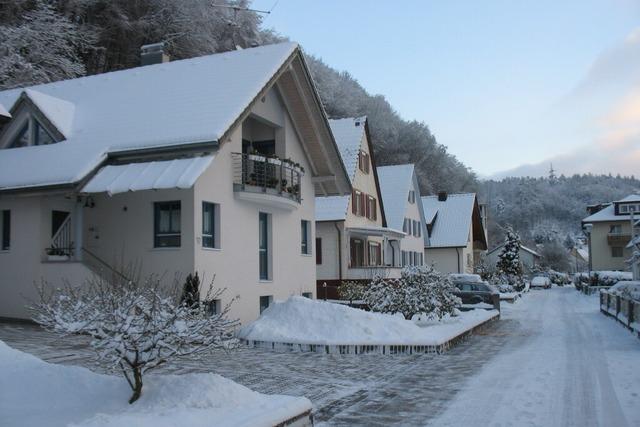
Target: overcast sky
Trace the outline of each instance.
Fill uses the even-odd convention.
[[[435,1],[407,0],[399,2],[370,0],[279,0],[272,14],[266,18],[265,25],[300,43],[306,51],[318,56],[335,68],[348,71],[371,93],[384,95],[403,118],[420,120],[428,124],[440,143],[482,176],[501,176],[505,174],[545,175],[552,160],[558,173],[571,174],[577,172],[640,174],[640,140],[640,0]],[[276,0],[254,0],[253,7],[270,10]]]

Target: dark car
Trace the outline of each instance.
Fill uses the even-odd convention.
[[[500,296],[499,292],[486,282],[454,281],[454,284],[457,288],[456,295],[461,298],[463,305],[473,305],[482,303],[490,305],[496,310],[500,310]]]

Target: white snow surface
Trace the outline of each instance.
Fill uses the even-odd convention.
[[[457,317],[448,318],[438,323],[423,327],[398,315],[369,312],[339,304],[293,296],[282,302],[276,302],[267,308],[257,320],[238,331],[238,337],[248,340],[304,344],[342,345],[439,345],[498,315],[497,310],[474,310],[460,313]]]
[[[394,165],[381,167],[377,167],[377,172],[387,225],[391,228],[402,230],[405,216],[408,204],[408,194],[410,190],[416,190],[416,203],[419,203],[419,192],[416,184],[414,187],[414,164],[404,164],[402,165]],[[424,227],[424,221],[421,221],[421,226]],[[422,229],[423,235],[425,230]]]
[[[340,153],[343,163],[351,181],[353,182],[358,165],[358,155],[365,137],[365,124],[367,119],[366,115],[361,117],[339,119],[333,119],[329,120],[329,124]]]
[[[163,147],[179,144],[217,141],[250,104],[298,47],[296,43],[276,44],[153,65],[33,86],[27,89],[15,89],[0,92],[0,104],[10,109],[26,90],[45,114],[55,111],[51,118],[63,133],[68,133],[66,140],[55,144],[0,150],[0,188],[17,188],[42,185],[76,183],[99,165],[108,153],[132,149]]]
[[[476,196],[476,193],[463,193],[459,194],[449,194],[446,201],[439,201],[437,196],[426,196],[421,198],[424,212],[425,218],[433,218],[436,212],[435,220],[429,240],[429,247],[462,247],[467,246]]]
[[[132,405],[127,404],[131,391],[123,377],[98,374],[85,368],[52,364],[43,361],[29,354],[18,351],[0,341],[0,424],[7,427],[74,426],[110,427],[129,426],[143,427],[186,426],[272,426],[311,409],[311,402],[306,398],[264,394],[258,393],[216,374],[150,375],[144,379],[143,393],[140,399]]]
[[[503,306],[501,322],[517,322],[503,350],[487,362],[479,372],[475,373],[442,413],[427,425],[440,427],[493,426],[604,426],[627,427],[640,425],[640,341],[620,324],[600,313],[598,296],[584,296],[570,287],[556,287],[547,292],[528,293],[518,303]]]
[[[327,196],[323,197],[315,197],[315,221],[332,221],[343,220],[347,217],[347,212],[350,196]]]

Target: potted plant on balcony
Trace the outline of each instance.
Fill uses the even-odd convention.
[[[47,254],[48,258],[48,261],[67,261],[70,259],[69,255],[70,249],[56,248],[52,247],[50,248],[46,248],[45,250]]]
[[[282,160],[278,158],[278,157],[274,155],[267,158],[267,162],[271,164],[277,165],[281,165],[282,164]]]
[[[254,150],[251,151],[247,156],[249,160],[262,162],[266,161],[266,157],[254,149]]]

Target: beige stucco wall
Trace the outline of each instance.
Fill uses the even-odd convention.
[[[602,222],[594,223],[591,235],[591,246],[592,270],[622,270],[629,271],[629,266],[624,262],[631,257],[631,250],[624,247],[623,257],[612,257],[611,249],[612,245],[609,245],[607,238],[611,225],[622,225],[622,234],[631,235],[631,227],[629,221],[619,221],[617,222]],[[618,245],[622,247],[627,245]]]
[[[421,237],[416,237],[412,235],[407,235],[400,240],[400,246],[402,251],[408,251],[420,253],[423,253],[424,245],[424,236],[427,231],[421,217],[418,203],[422,203],[421,202],[419,189],[414,179],[412,190],[416,193],[415,203],[410,203],[408,200],[408,193],[405,198],[405,209],[404,218],[408,218],[419,222],[421,229]]]
[[[444,273],[459,273],[459,266],[463,267],[463,249],[458,247],[458,251],[454,248],[425,248],[425,263],[428,265],[433,267],[437,270]]]
[[[317,280],[336,280],[339,276],[339,258],[338,241],[339,233],[342,237],[344,228],[344,221],[327,221],[323,222],[316,222],[315,226],[316,232],[316,237],[322,239],[322,263],[316,266],[317,276]],[[344,252],[344,244],[343,249]]]

